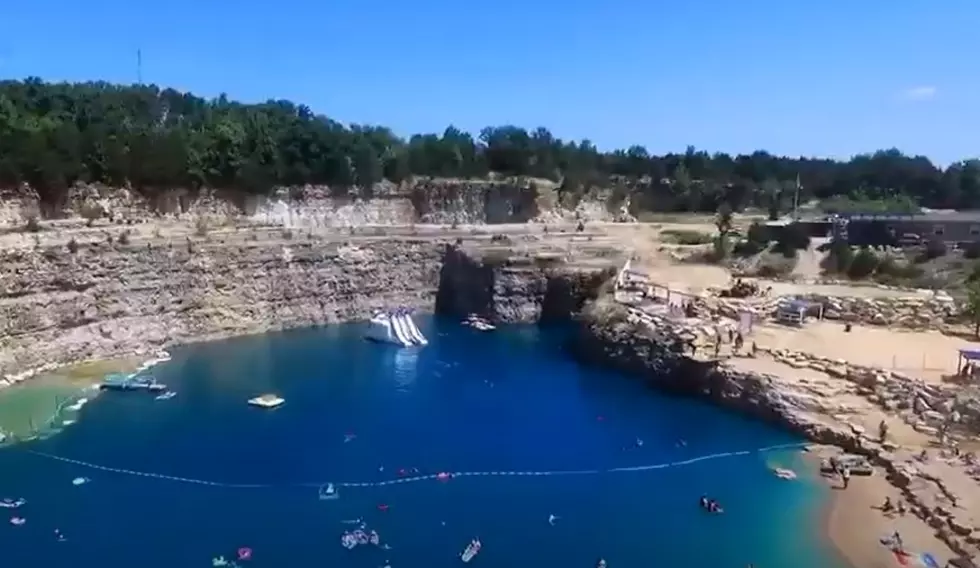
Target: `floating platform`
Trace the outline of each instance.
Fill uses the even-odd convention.
[[[154,392],[162,392],[167,390],[167,386],[157,381],[152,377],[131,377],[126,375],[117,374],[107,376],[99,386],[100,390],[110,390],[125,391],[140,390]]]
[[[248,400],[249,405],[265,408],[276,408],[285,403],[285,399],[273,394],[264,394]]]

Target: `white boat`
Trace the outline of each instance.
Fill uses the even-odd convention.
[[[177,393],[174,391],[167,391],[155,397],[155,400],[168,400],[176,396]]]
[[[275,408],[281,406],[286,401],[282,398],[273,394],[264,394],[248,400],[249,405],[265,408]]]
[[[329,483],[320,489],[319,498],[321,500],[334,500],[339,498],[339,494],[336,489],[333,483]]]
[[[479,539],[473,539],[467,546],[461,554],[461,558],[464,563],[470,562],[480,551],[482,547],[482,544]]]

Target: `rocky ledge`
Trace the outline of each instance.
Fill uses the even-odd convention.
[[[885,470],[891,483],[904,495],[912,512],[935,529],[938,535],[957,553],[968,555],[976,552],[980,539],[980,523],[969,514],[969,491],[980,473],[964,456],[925,461],[915,451],[871,438],[864,429],[843,417],[866,413],[865,409],[844,408],[858,398],[850,394],[865,394],[867,408],[909,408],[904,420],[926,434],[935,432],[937,409],[951,414],[957,412],[951,400],[935,388],[904,376],[891,375],[879,370],[853,368],[841,363],[785,353],[759,353],[760,358],[771,356],[791,369],[807,367],[844,378],[835,383],[788,379],[769,374],[739,370],[736,365],[721,361],[701,359],[689,354],[686,331],[666,318],[643,321],[608,294],[586,306],[581,313],[573,351],[586,363],[598,364],[640,377],[658,388],[675,394],[696,396],[787,429],[817,443],[835,446],[849,452],[863,455]],[[835,402],[834,396],[842,393],[847,403]],[[833,392],[821,392],[820,387]]]

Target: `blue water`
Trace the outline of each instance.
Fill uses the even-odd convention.
[[[665,397],[627,377],[576,365],[562,348],[562,331],[519,326],[484,335],[444,321],[420,321],[431,345],[415,351],[362,341],[363,325],[347,325],[245,338],[183,348],[153,373],[180,393],[173,400],[157,401],[138,393],[106,393],[84,408],[79,422],[53,438],[0,451],[0,496],[27,497],[24,527],[0,524],[2,566],[206,567],[217,554],[232,559],[240,546],[252,548],[251,567],[313,566],[394,567],[460,566],[459,553],[472,537],[481,537],[485,548],[471,565],[489,567],[538,566],[590,567],[602,556],[611,566],[762,567],[838,567],[816,532],[821,494],[816,482],[778,480],[767,470],[772,464],[798,466],[799,455],[790,450],[707,459],[686,465],[643,471],[571,475],[459,476],[446,483],[431,480],[365,487],[342,487],[337,501],[319,501],[316,483],[373,482],[400,478],[399,469],[438,472],[597,470],[675,462],[707,455],[799,442],[788,435],[696,401]],[[390,551],[366,546],[347,551],[338,544],[345,520],[361,517],[392,547]],[[259,484],[254,489],[203,485],[104,471],[38,456],[28,449],[110,467],[233,484]],[[288,403],[273,412],[249,407],[244,401],[263,392],[279,393]],[[696,504],[702,492],[717,498],[727,511],[722,515],[705,515]],[[88,476],[92,482],[74,487],[72,478]],[[548,524],[549,513],[561,517],[553,527]],[[57,542],[55,527],[67,537]]]

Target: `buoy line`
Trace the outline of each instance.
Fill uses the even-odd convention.
[[[805,447],[805,443],[773,445],[755,449],[709,454],[681,460],[647,465],[601,469],[574,470],[526,471],[478,471],[444,472],[436,474],[412,476],[379,481],[347,482],[317,482],[282,484],[229,483],[132,470],[107,466],[33,450],[24,450],[29,454],[52,460],[106,472],[206,486],[242,489],[257,489],[281,487],[313,487],[318,488],[331,484],[338,487],[351,488],[361,488],[380,487],[433,480],[443,480],[447,478],[485,477],[593,475],[650,471],[691,465],[705,461]]]

